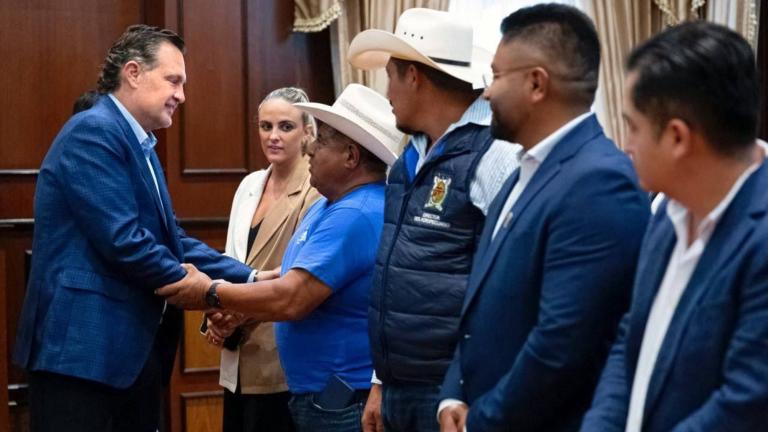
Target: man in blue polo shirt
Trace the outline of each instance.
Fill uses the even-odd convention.
[[[158,290],[171,304],[200,309],[211,307],[241,312],[258,321],[286,321],[276,324],[276,341],[290,390],[294,395],[289,405],[298,431],[359,431],[363,408],[368,396],[372,364],[367,333],[369,293],[372,281],[374,263],[383,224],[385,168],[397,159],[393,151],[403,136],[395,129],[395,120],[387,100],[370,89],[354,84],[347,87],[333,106],[312,103],[296,104],[321,121],[316,141],[307,147],[310,162],[311,184],[324,196],[310,208],[290,242],[285,254],[279,278],[270,279],[267,272],[260,273],[258,283],[238,285],[211,282],[208,277],[188,265],[190,275],[183,281]],[[214,326],[226,327],[225,319],[212,319]],[[228,328],[219,328],[214,334],[225,335]],[[226,317],[226,312],[212,315]]]
[[[383,223],[384,189],[383,180],[362,185],[333,202],[324,197],[310,208],[285,252],[281,275],[297,269],[302,269],[315,277],[332,292],[325,302],[301,320],[277,323],[275,329],[281,359],[291,391],[295,393],[310,393],[322,391],[330,376],[334,373],[355,389],[369,389],[372,366],[367,331],[367,304],[371,282],[374,260]]]

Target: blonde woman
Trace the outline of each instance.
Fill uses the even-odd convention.
[[[293,102],[308,102],[307,94],[299,88],[287,87],[272,91],[261,103],[258,110],[258,126],[262,151],[270,165],[267,169],[256,171],[244,178],[235,194],[231,211],[226,246],[226,254],[242,261],[256,269],[263,270],[261,280],[273,269],[279,266],[286,246],[305,212],[320,195],[310,186],[307,158],[303,155],[302,146],[313,139],[315,126],[312,117],[293,106]],[[280,431],[293,431],[293,426],[287,404],[290,397],[278,356],[272,323],[243,323],[230,335],[228,330],[216,327],[209,321],[208,341],[222,346],[220,384],[225,387],[223,432]]]

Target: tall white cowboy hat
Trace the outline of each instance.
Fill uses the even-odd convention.
[[[473,45],[473,30],[471,25],[459,16],[447,12],[421,8],[412,8],[403,12],[398,21],[394,33],[376,29],[366,30],[355,36],[349,47],[348,60],[355,67],[366,70],[384,68],[391,57],[419,62],[441,71],[462,81],[471,83],[476,90],[483,87],[483,74],[489,72],[492,54],[486,50]]]
[[[343,91],[332,106],[310,102],[293,104],[347,136],[368,150],[385,163],[391,166],[397,158],[394,149],[398,148],[404,134],[397,130],[394,115],[389,101],[378,93],[364,86],[357,84],[350,84]]]

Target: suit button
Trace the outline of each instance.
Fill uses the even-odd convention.
[[[464,384],[464,380],[462,379],[460,379],[459,384],[463,386]]]
[[[465,335],[464,333],[464,338],[465,340],[469,340],[471,337],[471,335],[467,333]]]

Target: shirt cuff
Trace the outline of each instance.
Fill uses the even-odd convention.
[[[257,281],[256,279],[258,272],[258,270],[252,270],[252,271],[247,281],[249,283],[253,283]]]
[[[371,383],[373,384],[382,385],[382,381],[378,379],[376,374],[375,369],[372,374]]]
[[[462,401],[457,399],[449,398],[448,399],[444,399],[440,401],[437,411],[437,419],[439,425],[440,419],[440,414],[442,410],[446,408],[451,406],[462,405],[467,405]],[[466,432],[466,426],[463,431]]]

